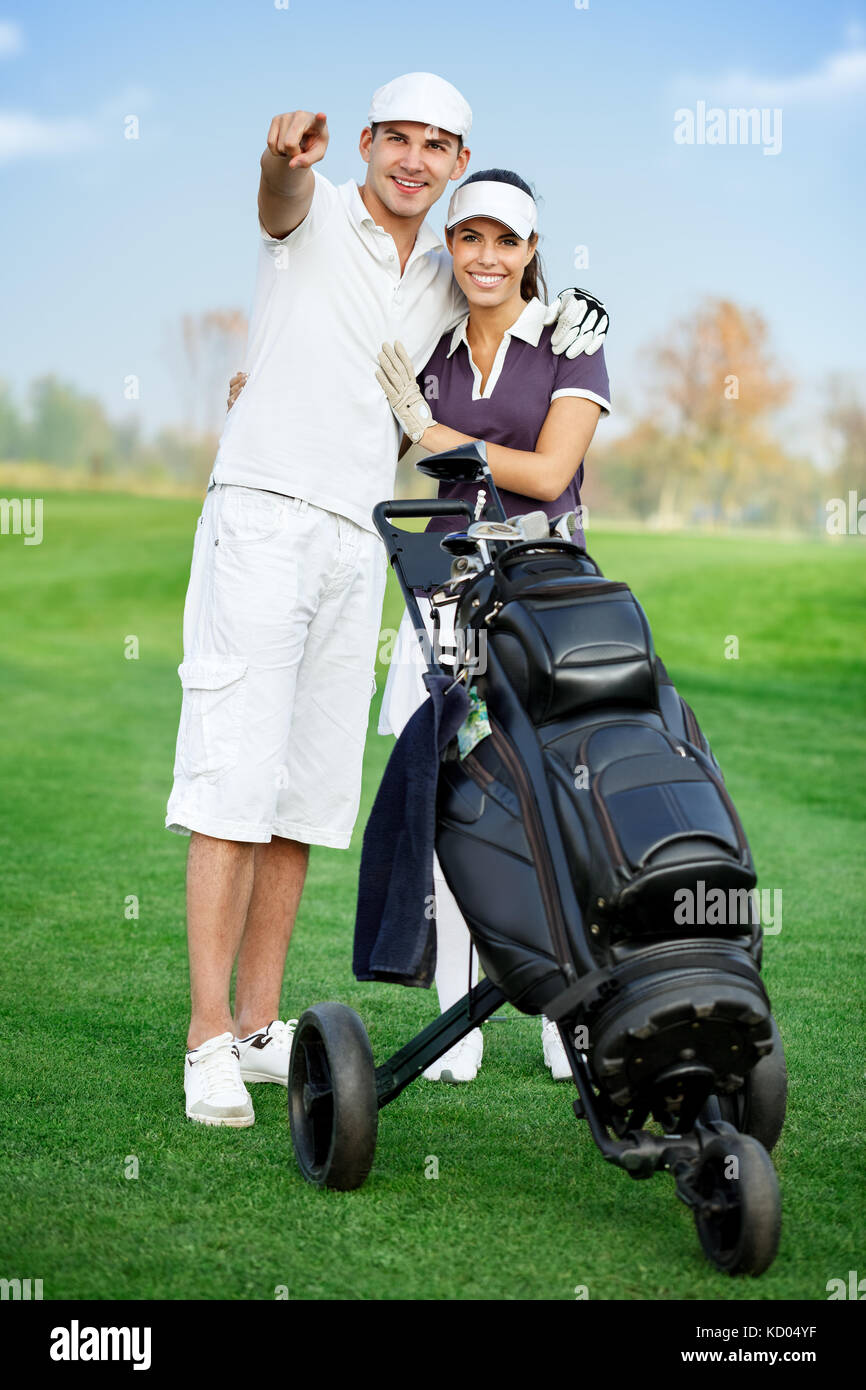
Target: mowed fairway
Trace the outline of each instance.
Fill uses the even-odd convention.
[[[691,1217],[664,1176],[640,1183],[605,1164],[571,1109],[572,1088],[553,1084],[542,1064],[539,1021],[514,1014],[487,1025],[485,1059],[477,1082],[459,1089],[420,1081],[381,1114],[376,1164],[364,1189],[344,1195],[306,1187],[291,1158],[282,1087],[254,1086],[255,1128],[228,1132],[190,1124],[183,1113],[182,1069],[187,1003],[183,884],[186,842],[162,829],[178,717],[181,616],[198,505],[194,502],[53,493],[45,498],[43,545],[25,547],[21,536],[0,535],[0,618],[3,1094],[0,1134],[0,1276],[42,1278],[45,1298],[273,1298],[279,1285],[294,1299],[573,1299],[577,1284],[593,1299],[825,1299],[827,1280],[863,1269],[866,1202],[863,1039],[864,755],[864,544],[654,536],[593,531],[591,548],[608,576],[630,581],[647,610],[661,655],[710,736],[751,840],[763,887],[782,890],[782,930],[766,939],[765,975],[785,1043],[791,1080],[788,1123],[775,1157],[783,1194],[784,1232],[776,1265],[757,1282],[717,1274],[701,1255]],[[352,927],[362,828],[393,740],[377,737],[372,706],[362,810],[350,852],[314,850],[283,997],[285,1018],[324,998],[343,1000],[363,1015],[379,1060],[435,1013],[435,993],[356,983],[351,972]],[[396,626],[401,608],[390,585],[383,626]],[[138,660],[123,656],[130,636],[139,639]],[[739,641],[739,659],[725,659],[725,640]],[[138,919],[124,916],[131,894],[139,900]]]

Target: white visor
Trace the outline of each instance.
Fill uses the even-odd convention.
[[[459,223],[472,218],[486,217],[501,222],[522,239],[528,239],[537,228],[537,207],[533,198],[518,187],[498,181],[479,180],[459,187],[452,196],[449,206],[446,227],[449,231]]]

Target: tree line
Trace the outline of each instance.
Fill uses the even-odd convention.
[[[796,384],[775,364],[766,323],[759,314],[723,299],[707,301],[673,327],[664,345],[648,350],[640,376],[645,398],[641,405],[622,408],[615,390],[615,407],[629,428],[608,443],[601,425],[588,455],[583,500],[596,516],[670,528],[697,524],[754,525],[803,529],[824,528],[828,498],[866,494],[866,401],[851,380],[839,376],[825,382],[820,428],[827,443],[823,464],[780,443],[777,414],[791,399]],[[213,465],[229,376],[242,363],[246,326],[240,311],[221,310],[182,319],[171,365],[181,393],[184,422],[146,438],[138,417],[112,421],[100,401],[50,374],[34,381],[22,406],[0,380],[0,462],[45,463],[101,483],[140,487],[168,482],[195,490],[203,486]],[[401,468],[397,489],[404,494],[423,491],[414,469]]]
[[[828,499],[855,491],[866,497],[866,403],[855,384],[839,375],[824,383],[819,419],[814,421],[810,439],[822,438],[823,467],[808,453],[785,448],[779,439],[779,412],[795,394],[796,383],[777,366],[771,350],[767,325],[759,314],[724,300],[706,300],[695,313],[675,324],[667,343],[653,351],[646,375],[649,404],[631,414],[629,431],[607,444],[600,428],[587,463],[586,503],[604,517],[638,520],[664,527],[702,523],[808,529],[825,528]]]

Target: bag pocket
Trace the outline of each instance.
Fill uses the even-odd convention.
[[[708,840],[718,844],[732,856],[737,856],[741,848],[736,826],[716,786],[695,759],[669,752],[658,754],[650,753],[609,764],[591,784],[600,820],[614,860],[634,874],[647,868],[659,851],[677,841]]]
[[[574,715],[596,705],[623,705],[657,709],[658,695],[652,638],[643,610],[626,585],[585,578],[574,583],[565,595],[524,599],[506,604],[491,622],[489,639],[517,696],[536,726]]]
[[[216,778],[232,769],[238,761],[243,712],[245,703],[247,663],[242,659],[223,656],[195,658],[180,665],[178,671],[183,689],[183,701],[177,760],[181,771],[188,777]]]
[[[725,786],[702,751],[653,725],[635,720],[623,720],[592,726],[579,746],[578,765],[584,780],[574,785],[571,768],[558,754],[547,754],[558,818],[578,900],[590,926],[593,948],[607,949],[610,945],[642,936],[681,936],[677,891],[686,889],[698,895],[712,889],[749,891],[756,880],[746,837]],[[739,916],[717,926],[708,917],[706,926],[717,935],[742,935]]]

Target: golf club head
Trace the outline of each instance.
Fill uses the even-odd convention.
[[[482,441],[478,441],[436,454],[430,455],[416,463],[416,467],[425,474],[446,482],[467,481],[476,481],[485,475],[487,467],[486,444]]]
[[[494,547],[494,553],[501,547],[513,544],[522,538],[518,529],[507,522],[485,519],[472,523],[466,532],[477,544],[485,565],[491,563],[492,557],[491,547]]]
[[[483,572],[484,564],[480,554],[461,554],[456,556],[452,562],[451,569],[451,582],[456,583],[465,581],[476,574]]]
[[[474,522],[467,528],[467,535],[475,540],[513,542],[522,539],[521,532],[509,522],[503,522],[485,519]]]
[[[551,533],[550,528],[551,524],[547,514],[541,509],[509,518],[509,523],[519,531],[520,537],[523,541],[548,539]]]
[[[559,536],[566,540],[571,541],[577,526],[577,517],[575,511],[571,510],[549,521],[549,534]]]
[[[451,555],[473,555],[477,553],[477,543],[468,531],[450,533],[442,537],[440,544],[441,548]]]

